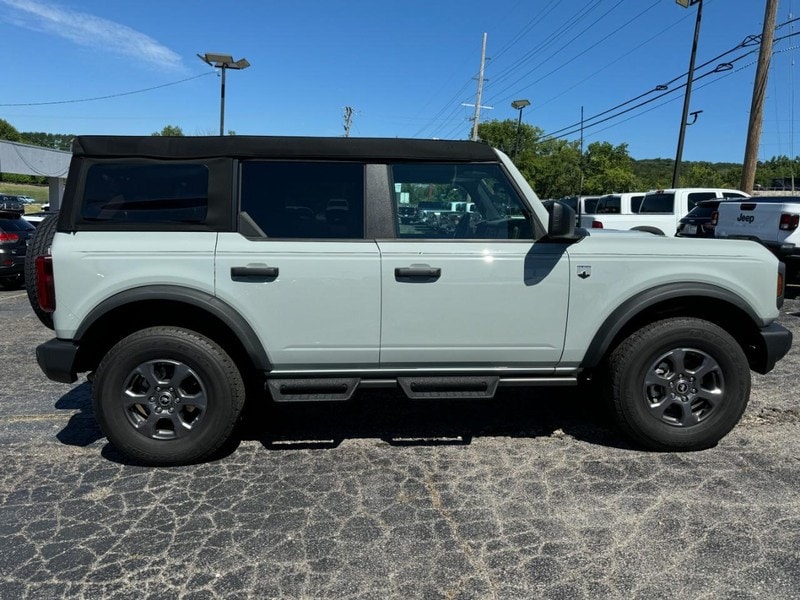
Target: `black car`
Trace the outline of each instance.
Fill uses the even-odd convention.
[[[24,202],[20,201],[18,197],[16,196],[5,194],[0,194],[0,211],[12,211],[20,214],[24,213]]]
[[[0,214],[0,287],[10,289],[21,287],[24,282],[24,264],[28,240],[35,228],[31,223],[21,217],[21,214],[15,211],[8,211],[2,210]]]
[[[409,224],[414,222],[418,220],[417,206],[404,205],[398,206],[398,214],[401,224]]]
[[[715,238],[716,214],[720,203],[726,199],[709,199],[699,201],[691,211],[684,217],[680,220],[676,233],[676,237],[711,238]]]

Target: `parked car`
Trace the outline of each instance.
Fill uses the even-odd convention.
[[[561,202],[566,204],[575,211],[577,215],[586,214],[594,214],[600,197],[598,196],[568,196],[560,199]]]
[[[17,196],[10,195],[4,194],[0,194],[0,210],[7,211],[12,211],[20,214],[24,212],[24,203],[20,201]]]
[[[646,192],[628,192],[626,193],[620,193],[608,194],[600,197],[595,207],[595,214],[633,214],[638,213]]]
[[[398,207],[398,213],[399,219],[401,224],[410,224],[418,220],[417,207],[412,205],[402,205]]]
[[[771,251],[786,265],[788,280],[793,283],[800,283],[800,196],[758,196],[739,202],[727,203],[719,208],[718,221],[715,233],[718,238],[747,239],[759,242]]]
[[[681,219],[687,215],[702,200],[737,198],[741,199],[749,197],[745,192],[721,188],[676,188],[678,189],[654,190],[649,192],[644,196],[637,212],[632,214],[618,214],[588,215],[581,218],[580,225],[586,229],[600,228],[630,230],[629,229],[645,231],[659,235],[673,236]]]
[[[485,144],[464,141],[242,136],[169,138],[153,137],[77,136],[59,218],[46,218],[30,241],[27,284],[33,312],[55,334],[35,351],[40,368],[53,380],[72,384],[80,373],[92,373],[93,414],[110,442],[128,458],[158,466],[191,463],[212,457],[227,441],[248,402],[344,402],[362,388],[402,391],[409,399],[491,399],[500,387],[573,386],[592,380],[600,385],[619,427],[641,446],[661,451],[699,450],[714,446],[734,427],[748,404],[751,370],[766,374],[789,351],[793,334],[777,322],[784,296],[782,264],[763,247],[748,241],[678,240],[642,233],[577,229],[573,210],[558,201],[546,208],[509,157]],[[446,219],[442,226],[401,227],[395,216],[405,194],[424,191],[432,199],[458,197],[476,204],[475,212],[458,213],[432,205],[428,214]],[[330,198],[348,200],[335,221],[304,218],[302,214]]]
[[[723,200],[719,199],[699,201],[692,210],[684,217],[679,222],[675,237],[714,238],[718,214],[718,207]]]
[[[16,211],[0,211],[0,287],[10,289],[21,287],[24,283],[24,266],[26,254],[27,242],[35,228]]]

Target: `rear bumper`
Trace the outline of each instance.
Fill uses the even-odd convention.
[[[71,341],[54,338],[36,347],[36,353],[37,363],[48,378],[61,383],[71,383],[77,380],[77,374],[75,367],[78,346]]]
[[[759,373],[764,374],[772,370],[777,362],[787,354],[791,347],[793,337],[791,332],[781,325],[777,323],[773,323],[768,326],[761,329],[760,334],[760,346],[751,358],[750,365],[753,370]]]

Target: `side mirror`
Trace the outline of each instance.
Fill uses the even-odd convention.
[[[556,239],[572,239],[575,237],[576,217],[575,211],[569,206],[559,201],[556,201],[551,204],[549,202],[547,207],[550,217],[548,229],[548,237]]]

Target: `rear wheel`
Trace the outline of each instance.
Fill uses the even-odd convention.
[[[240,373],[227,353],[213,341],[195,332],[179,328],[155,327],[134,333],[117,343],[108,353],[97,368],[93,385],[93,403],[98,422],[111,443],[127,456],[145,463],[164,466],[191,463],[207,458],[220,448],[230,436],[244,404],[245,390]]]
[[[673,318],[653,323],[629,336],[611,353],[609,392],[616,419],[622,430],[649,449],[660,450],[696,450],[712,447],[736,425],[747,405],[750,391],[750,373],[746,357],[737,342],[726,332],[715,324],[696,318]]]

